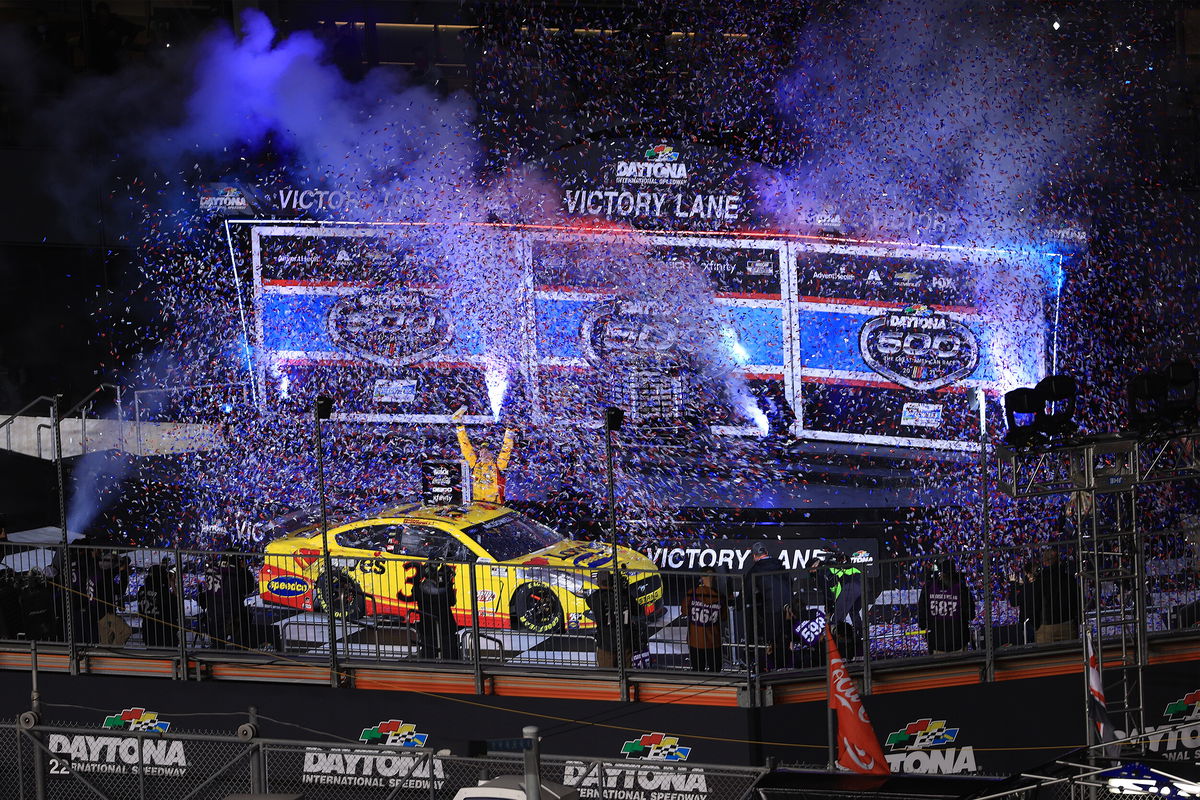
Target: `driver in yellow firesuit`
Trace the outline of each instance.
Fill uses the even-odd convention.
[[[465,405],[454,413],[451,419],[457,422],[457,436],[463,458],[472,470],[472,500],[504,504],[504,473],[508,467],[514,443],[514,431],[510,428],[506,428],[499,455],[495,457],[487,447],[479,447],[478,455],[471,444],[465,426],[460,422],[466,411]]]

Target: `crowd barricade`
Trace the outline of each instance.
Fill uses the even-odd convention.
[[[433,662],[479,671],[498,666],[534,669],[693,671],[750,679],[763,673],[820,668],[826,660],[826,629],[832,629],[842,657],[874,664],[908,658],[991,653],[1079,640],[1083,626],[1101,626],[1104,637],[1126,630],[1134,602],[1129,585],[1145,589],[1141,602],[1150,636],[1193,628],[1200,622],[1200,569],[1192,540],[1178,531],[1142,535],[1144,575],[1124,588],[1085,579],[1095,567],[1071,542],[815,566],[809,569],[746,573],[623,569],[616,575],[591,551],[595,566],[446,561],[440,580],[426,561],[383,551],[366,558],[325,558],[318,543],[289,555],[87,545],[0,544],[0,640],[70,643],[73,647],[298,660],[318,664]]]

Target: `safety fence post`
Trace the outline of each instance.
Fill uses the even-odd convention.
[[[266,792],[265,779],[265,752],[263,746],[260,742],[251,742],[250,745],[253,749],[250,759],[250,770],[251,794],[262,794]],[[248,721],[252,729],[256,733],[258,729],[258,718],[256,706],[249,706],[248,711]]]
[[[187,680],[188,658],[187,642],[186,611],[184,596],[184,576],[183,565],[178,536],[176,535],[174,553],[176,582],[175,593],[177,626],[178,644],[180,663],[179,673],[177,679]]]
[[[23,728],[35,725],[40,721],[41,710],[40,693],[38,685],[38,663],[37,642],[33,641],[30,647],[31,681],[31,708],[30,717],[21,719]],[[34,787],[36,800],[46,800],[46,787],[45,760],[41,749],[34,745],[33,752]],[[20,735],[18,733],[18,758],[22,750]],[[37,736],[32,730],[27,733],[31,738]]]
[[[758,636],[757,631],[757,614],[753,613],[752,607],[754,602],[754,574],[742,575],[742,598],[743,630],[746,636],[746,645],[745,649],[747,682],[746,689],[748,696],[753,690],[756,670]]]
[[[463,564],[470,577],[471,616],[472,660],[473,665],[475,689],[477,695],[483,694],[483,680],[480,649],[480,635],[477,578],[476,571],[472,564]]]
[[[866,569],[862,569],[859,574],[860,580],[860,591],[861,603],[860,612],[862,620],[862,647],[863,669],[862,680],[864,694],[871,694],[870,622],[870,616],[869,612],[871,596],[868,592]]]

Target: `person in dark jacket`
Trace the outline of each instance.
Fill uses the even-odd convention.
[[[254,645],[249,612],[245,603],[246,598],[258,590],[253,574],[234,553],[223,553],[206,566],[203,588],[199,596],[200,605],[204,609],[205,627],[212,647],[236,649]]]
[[[53,591],[44,574],[38,570],[33,570],[27,575],[20,599],[22,621],[26,638],[38,641],[50,641],[60,636],[56,628],[57,621],[53,604]]]
[[[1037,563],[1032,559],[1028,559],[1023,563],[1020,573],[1014,572],[1010,573],[1007,600],[1010,606],[1018,610],[1019,618],[1020,644],[1034,644],[1038,616],[1037,603],[1037,593],[1033,590],[1037,572]]]
[[[458,627],[453,614],[453,609],[456,593],[454,567],[434,558],[419,564],[416,576],[415,592],[419,615],[420,649],[421,657],[429,659],[457,660],[461,658],[458,636]]]
[[[944,653],[965,650],[969,639],[970,623],[975,615],[975,603],[967,585],[953,564],[948,562],[930,564],[925,581],[918,599],[918,622],[924,631],[929,653]]]
[[[129,587],[129,560],[110,551],[101,551],[96,556],[94,566],[86,578],[86,594],[88,605],[88,622],[86,643],[99,643],[99,621],[109,615],[119,613]]]
[[[778,668],[785,666],[789,654],[792,628],[787,617],[792,598],[790,578],[780,560],[771,556],[764,542],[756,542],[752,547],[754,562],[747,575],[753,621],[754,641],[760,648],[758,662],[761,669]]]
[[[596,666],[602,668],[614,668],[617,664],[617,637],[626,626],[618,624],[616,606],[616,599],[612,584],[611,572],[601,570],[595,577],[596,588],[588,597],[587,602],[595,623]],[[622,654],[626,666],[630,666],[631,654],[627,645]],[[628,609],[623,609],[624,614],[628,614]]]
[[[1078,639],[1079,601],[1079,586],[1074,573],[1060,558],[1058,550],[1052,546],[1042,551],[1041,565],[1033,581],[1033,591],[1035,595],[1036,624],[1035,639],[1038,644]]]
[[[156,564],[149,569],[144,582],[138,593],[138,611],[142,621],[143,641],[147,647],[163,647],[172,648],[178,646],[178,607],[173,582],[166,566],[161,564]]]

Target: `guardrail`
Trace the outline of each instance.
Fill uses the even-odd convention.
[[[364,558],[335,557],[328,576],[316,547],[285,555],[71,545],[0,544],[0,640],[66,642],[82,655],[88,649],[177,652],[180,662],[208,653],[344,667],[432,662],[474,673],[480,686],[485,672],[501,667],[538,671],[573,670],[607,673],[622,681],[651,672],[702,672],[722,675],[729,682],[756,686],[775,675],[823,667],[825,627],[833,627],[843,656],[860,663],[868,692],[873,666],[921,657],[994,659],[997,651],[1079,641],[1082,625],[1096,625],[1091,598],[1080,598],[1079,563],[1072,544],[989,550],[988,572],[981,576],[982,554],[973,552],[741,574],[643,570],[614,577],[608,570],[450,561],[440,574],[414,552],[426,542],[408,542],[409,553],[380,550]],[[1148,626],[1151,637],[1182,630],[1200,622],[1200,572],[1184,532],[1166,531],[1144,537]],[[1099,625],[1121,624],[1123,598],[1101,588]],[[617,621],[614,587],[623,587],[626,618]],[[990,581],[991,607],[984,607],[984,580]]]

